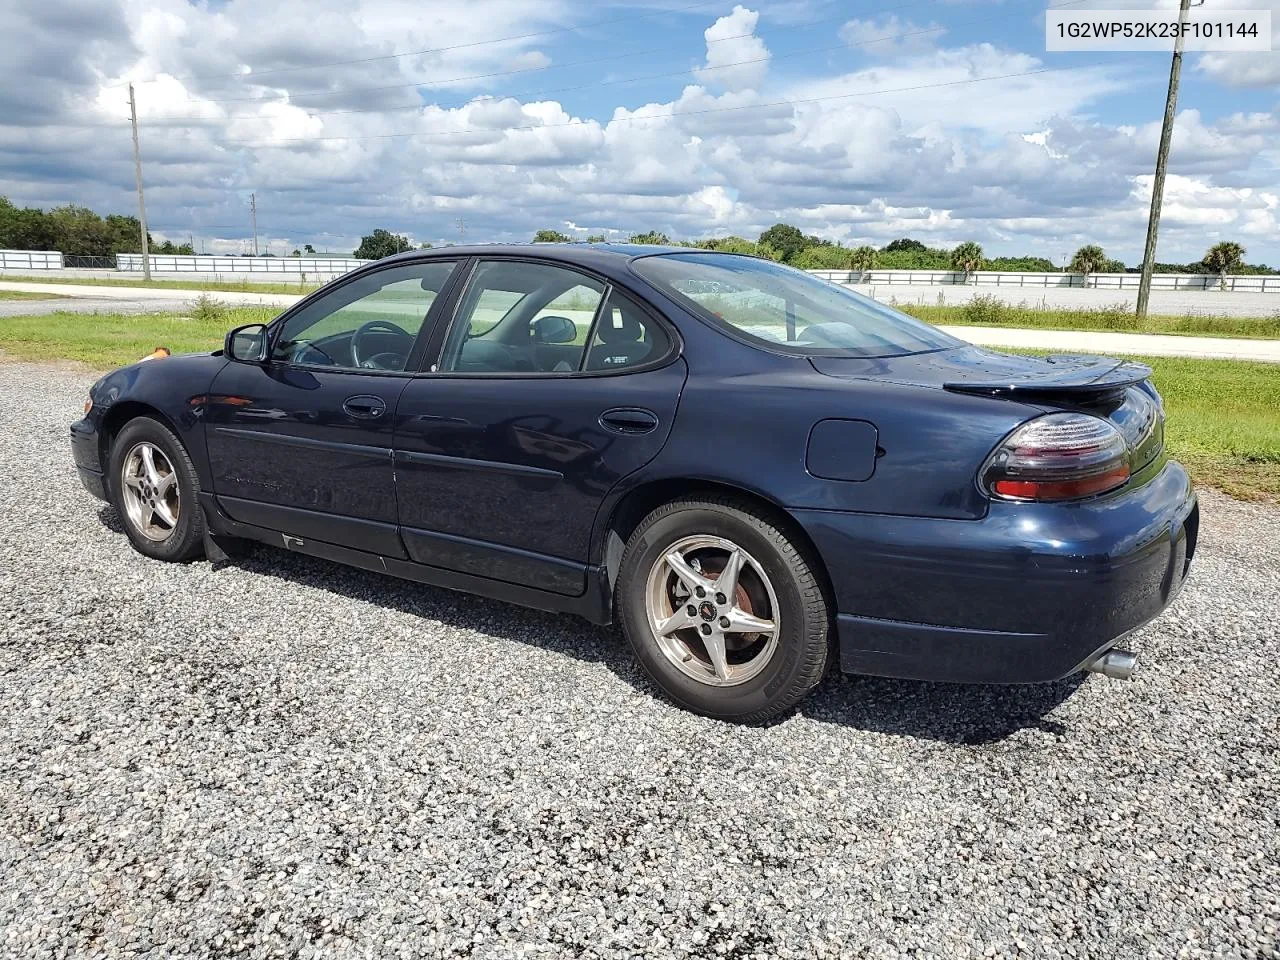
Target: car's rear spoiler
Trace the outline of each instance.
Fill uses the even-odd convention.
[[[1083,401],[1100,399],[1122,393],[1125,388],[1143,381],[1151,376],[1152,369],[1143,363],[1105,358],[1049,357],[1049,361],[1063,363],[1061,370],[1050,369],[1032,376],[1013,376],[1004,380],[949,381],[943,384],[946,390],[962,393],[1023,398],[1057,398]]]

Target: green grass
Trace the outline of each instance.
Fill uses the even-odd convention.
[[[1215,315],[1149,316],[1140,324],[1131,308],[1123,303],[1097,308],[1061,309],[1023,303],[1016,305],[1006,304],[989,295],[979,295],[965,305],[893,304],[897,309],[933,324],[1076,330],[1088,330],[1274,339],[1280,337],[1280,309],[1266,317],[1236,317]]]
[[[18,291],[0,290],[0,300],[40,300],[59,299],[62,295]]]
[[[50,277],[23,275],[0,275],[0,281],[7,282],[39,283],[54,285],[59,284],[189,290],[194,291],[266,293],[277,294],[306,294],[319,288],[321,284],[313,281],[303,282],[301,277],[293,282],[258,282],[248,281],[154,280],[147,282],[141,278],[113,277],[92,278]]]
[[[1166,442],[1171,455],[1187,466],[1197,484],[1215,487],[1241,499],[1280,502],[1280,365],[1231,360],[1154,357],[1132,357],[1153,367],[1153,382],[1163,397],[1166,413]],[[1007,351],[1041,355],[1048,351]]]
[[[1265,363],[1181,358],[1143,358],[1155,370],[1154,381],[1166,404],[1168,445],[1175,456],[1185,462],[1198,483],[1214,486],[1243,499],[1280,500],[1280,366]]]
[[[0,349],[20,359],[37,361],[64,360],[80,361],[98,369],[109,369],[134,362],[163,344],[176,353],[212,350],[220,347],[228,330],[242,324],[270,321],[279,311],[268,307],[228,308],[217,306],[210,310],[197,311],[193,304],[192,312],[201,316],[183,316],[171,313],[143,314],[79,314],[63,312],[33,316],[0,318]]]
[[[1186,464],[1199,484],[1216,487],[1240,498],[1280,501],[1280,365],[1241,361],[1180,358],[1138,357],[1154,369],[1154,382],[1164,398],[1167,416],[1167,439],[1171,454]],[[269,321],[277,312],[267,307],[228,308],[214,301],[191,307],[191,317],[168,313],[144,315],[55,313],[38,316],[0,318],[0,350],[23,360],[44,361],[66,359],[80,361],[98,369],[108,369],[136,361],[162,344],[179,353],[218,349],[229,329],[240,324]]]

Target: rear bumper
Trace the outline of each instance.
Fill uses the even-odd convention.
[[[810,511],[795,511],[824,558],[836,594],[841,669],[847,672],[937,681],[988,683],[1045,682],[1077,672],[1084,664],[1160,614],[1173,599],[1189,572],[1198,534],[1199,506],[1182,466],[1170,461],[1152,480],[1137,489],[1083,503],[1061,505],[993,503],[987,517],[979,521],[937,520]]]
[[[81,481],[88,492],[104,501],[108,499],[103,471],[99,456],[99,444],[98,433],[94,425],[87,420],[81,420],[72,424],[70,429],[72,456]]]

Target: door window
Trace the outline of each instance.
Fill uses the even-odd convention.
[[[612,371],[640,365],[659,359],[668,352],[670,341],[663,329],[649,318],[631,298],[614,289],[601,313],[592,337],[584,369],[588,371]]]
[[[480,262],[462,298],[446,340],[439,370],[472,373],[570,373],[580,371],[591,326],[604,294],[604,284],[573,270],[545,264],[511,261]]]
[[[455,267],[455,262],[430,261],[377,271],[342,286],[287,319],[274,342],[271,359],[279,362],[353,370],[402,372],[406,369],[409,357],[427,315]]]

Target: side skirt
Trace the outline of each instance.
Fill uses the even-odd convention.
[[[212,494],[201,491],[200,498],[209,529],[219,535],[244,538],[303,554],[416,582],[486,597],[544,611],[572,613],[602,626],[612,623],[612,596],[607,571],[602,567],[588,567],[585,593],[575,597],[363,551],[311,539],[305,539],[234,520],[221,510]]]

